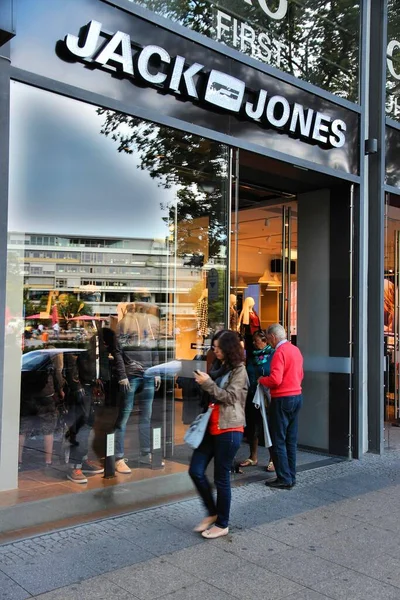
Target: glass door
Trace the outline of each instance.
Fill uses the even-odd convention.
[[[279,322],[287,329],[289,338],[296,342],[297,328],[297,204],[294,196],[282,193],[241,177],[239,150],[233,150],[231,157],[232,172],[231,259],[230,295],[231,302],[230,311],[235,310],[237,315],[237,322],[241,324],[241,311],[247,298],[254,300],[254,309],[259,317],[261,328],[266,329],[271,324]],[[234,328],[234,319],[230,318],[230,328]]]
[[[384,291],[384,341],[385,363],[385,420],[394,424],[400,424],[400,396],[399,383],[400,345],[399,341],[400,329],[400,293],[399,289],[400,281],[400,203],[398,197],[388,194],[386,198],[385,211],[385,268]]]

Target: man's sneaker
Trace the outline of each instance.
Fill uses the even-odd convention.
[[[120,459],[116,460],[115,465],[115,470],[120,473],[125,474],[130,474],[131,472],[131,470],[126,463],[125,459],[121,458],[123,459]]]
[[[87,479],[83,473],[81,469],[77,469],[73,468],[67,473],[67,478],[71,481],[75,483],[82,484],[86,484],[88,480]]]
[[[82,464],[82,472],[85,474],[100,474],[104,473],[104,468],[100,465],[90,460],[84,460]]]

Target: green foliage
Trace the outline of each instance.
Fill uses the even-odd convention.
[[[63,294],[59,296],[59,300],[57,303],[58,314],[60,319],[66,321],[74,317],[81,315],[92,315],[92,310],[91,306],[77,299],[76,295],[72,294]]]
[[[187,252],[187,242],[190,237],[190,251],[202,253],[205,244],[204,239],[208,238],[208,258],[218,258],[221,254],[221,247],[226,245],[226,220],[225,203],[226,187],[228,183],[228,160],[226,148],[218,143],[187,133],[145,122],[140,119],[104,109],[98,109],[97,113],[105,118],[100,132],[117,144],[117,151],[135,155],[139,160],[138,168],[148,173],[151,178],[157,181],[159,186],[167,189],[176,188],[176,216],[174,206],[161,205],[161,209],[169,213],[165,220],[171,226],[175,226],[175,215],[178,226],[176,233],[177,238],[178,256]],[[200,227],[196,232],[198,241],[197,246],[192,229],[194,220],[204,218],[204,228]]]
[[[350,100],[356,101],[358,96],[358,75],[361,16],[360,3],[354,0],[289,0],[288,11],[285,19],[277,20],[269,18],[260,7],[256,0],[249,4],[243,0],[220,0],[216,2],[200,0],[137,0],[138,3],[163,16],[216,40],[216,23],[215,16],[217,7],[233,19],[247,23],[258,33],[264,32],[269,38],[283,45],[281,64],[276,66],[282,70]],[[268,0],[268,6],[273,10],[278,6],[274,0]],[[232,40],[228,38],[224,42],[232,46]],[[389,0],[389,4],[396,4],[396,0]],[[247,44],[244,51],[250,51]]]

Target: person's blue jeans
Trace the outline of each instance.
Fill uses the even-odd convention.
[[[240,446],[243,435],[241,432],[228,432],[217,435],[212,435],[207,432],[201,444],[193,453],[189,469],[189,474],[202,500],[209,515],[213,516],[217,515],[216,525],[222,528],[228,527],[231,501],[231,489],[230,474],[233,460]],[[206,475],[206,469],[213,457],[214,459],[214,481],[217,492],[217,502],[214,501],[211,485]]]
[[[133,409],[136,392],[140,391],[139,437],[140,449],[142,454],[150,453],[151,449],[150,434],[152,411],[152,406],[154,398],[155,386],[155,382],[154,377],[145,377],[133,377],[129,379],[131,388],[128,392],[121,394],[119,410],[118,416],[114,427],[115,431],[115,457],[117,460],[123,458],[124,454],[125,434],[128,421]]]
[[[302,395],[288,396],[272,399],[269,411],[269,421],[271,428],[271,436],[273,444],[274,454],[274,464],[278,480],[283,483],[290,485],[296,483],[296,456],[298,429],[298,416],[303,402]]]

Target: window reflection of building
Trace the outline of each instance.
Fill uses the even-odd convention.
[[[165,285],[171,261],[164,243],[146,239],[121,240],[69,238],[34,234],[25,234],[9,233],[9,242],[15,250],[24,251],[24,285],[27,291],[27,298],[39,306],[41,297],[46,296],[51,289],[76,294],[77,298],[90,306],[93,314],[100,316],[116,315],[118,303],[140,300],[144,289],[148,290],[147,301],[158,305],[164,318],[168,308]],[[179,303],[178,314],[184,318],[189,314],[194,318],[194,309],[191,301],[185,302],[185,297],[201,277],[200,269],[190,268],[185,264],[187,257],[177,258],[177,279],[179,283]],[[70,252],[69,248],[78,246],[82,250]],[[88,247],[98,249],[87,252]]]

